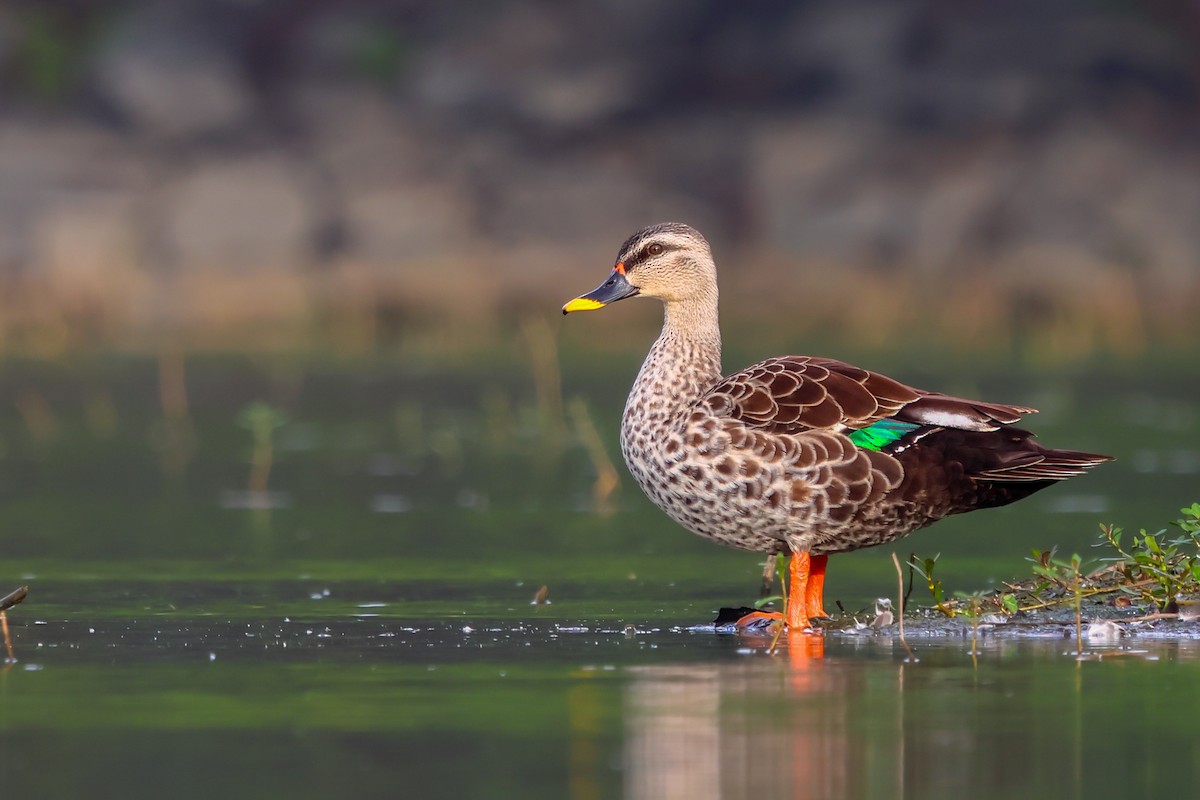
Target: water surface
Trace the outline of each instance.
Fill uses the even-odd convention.
[[[722,606],[743,605],[758,596],[759,558],[706,544],[682,532],[641,498],[627,478],[602,513],[593,494],[597,458],[578,437],[578,420],[538,396],[531,376],[512,364],[442,372],[380,362],[349,364],[277,359],[188,360],[184,406],[171,400],[156,362],[136,359],[5,364],[0,377],[0,555],[0,593],[28,583],[30,598],[9,613],[18,661],[0,674],[0,787],[11,797],[149,796],[762,797],[930,796],[948,791],[983,796],[1185,796],[1200,778],[1200,755],[1191,730],[1200,705],[1196,642],[1185,636],[1138,635],[1110,645],[1091,644],[1082,663],[1060,628],[1029,636],[989,635],[976,659],[964,634],[913,637],[918,662],[908,662],[894,635],[829,634],[768,653],[766,640],[694,629]],[[897,545],[898,554],[941,555],[937,571],[949,590],[974,591],[1029,572],[1024,555],[1052,545],[1090,557],[1097,522],[1156,529],[1197,498],[1200,444],[1191,375],[1147,366],[1101,366],[1073,372],[890,370],[907,380],[1044,408],[1031,423],[1045,443],[1112,453],[1121,460],[1014,506],[946,521]],[[834,558],[827,596],[855,613],[895,590],[889,547]],[[612,459],[617,417],[632,365],[565,372]],[[254,435],[238,418],[255,401],[279,411],[266,494],[251,492]],[[529,605],[540,586],[548,586],[551,605]]]

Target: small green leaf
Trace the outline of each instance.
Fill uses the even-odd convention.
[[[1052,580],[1057,580],[1058,577],[1055,571],[1047,567],[1044,567],[1039,564],[1033,566],[1033,572],[1037,574]]]

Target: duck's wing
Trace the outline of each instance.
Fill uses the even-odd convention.
[[[773,434],[793,434],[816,430],[844,433],[874,429],[887,436],[886,425],[881,428],[876,424],[889,420],[908,424],[907,431],[920,427],[991,431],[1016,421],[1035,408],[970,400],[908,387],[888,377],[832,359],[803,356],[783,356],[764,361],[722,379],[697,404],[712,417],[743,423],[747,428]]]

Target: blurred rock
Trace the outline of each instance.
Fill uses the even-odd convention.
[[[465,217],[463,200],[441,182],[388,187],[353,188],[345,196],[345,220],[348,238],[348,251],[353,258],[375,264],[392,265],[399,263],[442,262],[462,254],[463,247],[469,238],[469,225]]]
[[[44,273],[61,291],[82,291],[95,294],[103,293],[106,283],[113,280],[117,271],[123,272],[137,266],[140,261],[136,227],[133,223],[137,209],[136,197],[127,194],[100,193],[90,198],[76,197],[73,202],[53,208],[41,215],[31,234],[32,258],[43,267]]]
[[[444,118],[480,119],[519,124],[538,137],[558,135],[602,124],[646,100],[637,80],[642,59],[613,58],[611,47],[597,47],[597,43],[614,41],[595,27],[609,27],[622,18],[620,14],[594,14],[587,3],[558,6],[552,14],[544,7],[527,4],[510,4],[505,8],[494,7],[457,27],[438,47],[425,48],[415,59],[410,88],[415,104]]]
[[[175,268],[243,270],[302,267],[312,262],[316,217],[298,165],[280,156],[266,153],[213,159],[183,170],[163,188],[163,234],[169,259]]]
[[[96,209],[102,218],[88,237],[102,228],[109,231],[98,236],[108,242],[123,242],[106,254],[130,257],[130,244],[140,237],[134,217],[113,210],[128,207],[132,198],[147,188],[149,172],[137,153],[113,133],[86,123],[58,124],[32,118],[0,120],[0,273],[19,267],[55,269],[69,259],[67,251],[83,254],[62,238],[71,234],[67,218],[83,222],[77,215],[82,208]]]
[[[685,219],[699,225],[712,216],[704,204],[655,181],[655,174],[615,150],[586,156],[511,160],[508,170],[495,170],[486,180],[485,196],[490,199],[481,207],[485,236],[499,243],[534,243],[563,247],[577,247],[600,244],[607,250],[619,245],[621,237],[650,221]]]
[[[93,77],[95,90],[138,130],[156,137],[185,138],[232,131],[248,122],[256,104],[243,80],[228,42],[211,25],[201,5],[186,3],[147,4],[133,14],[96,58]]]
[[[605,263],[622,238],[641,225],[673,218],[702,228],[722,255],[726,309],[800,305],[805,325],[844,325],[883,341],[907,319],[904,301],[937,287],[954,297],[945,323],[980,343],[1007,323],[1053,329],[1059,342],[1144,341],[1145,329],[1194,326],[1189,304],[1200,298],[1200,100],[1195,69],[1200,12],[1163,3],[1110,7],[1083,0],[973,4],[814,1],[757,7],[660,1],[459,4],[246,0],[117,1],[103,6],[67,4],[46,18],[18,6],[0,11],[0,278],[74,290],[113,310],[127,307],[127,297],[181,297],[179,307],[147,301],[163,327],[176,315],[228,314],[255,287],[236,315],[248,319],[271,303],[294,310],[341,292],[366,309],[384,292],[397,308],[420,308],[432,300],[482,319],[578,289],[561,268],[571,260]],[[64,62],[56,67],[23,45],[34,16]],[[117,285],[151,286],[121,295]]]
[[[536,74],[523,82],[522,88],[515,98],[515,108],[534,124],[552,129],[583,130],[613,118],[630,107],[637,96],[633,73],[628,64],[611,63],[570,70],[558,70]]]
[[[883,144],[882,135],[871,126],[837,121],[829,122],[795,118],[762,124],[753,140],[750,159],[752,180],[750,191],[754,198],[761,241],[766,248],[791,253],[807,252],[820,259],[852,258],[862,235],[863,209],[856,212],[846,207],[867,169],[868,162]]]

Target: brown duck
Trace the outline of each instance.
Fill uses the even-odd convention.
[[[783,617],[789,627],[808,628],[810,618],[825,616],[822,597],[827,556],[891,542],[951,514],[1005,505],[1111,459],[1107,456],[1045,448],[1012,424],[1035,409],[959,398],[909,387],[885,376],[832,359],[807,356],[776,356],[728,376],[722,376],[716,269],[707,240],[684,223],[664,223],[640,230],[621,246],[613,272],[600,287],[565,304],[562,312],[590,310],[633,296],[657,297],[666,307],[662,332],[648,353],[627,400],[621,426],[621,450],[631,473],[649,498],[679,524],[704,538],[754,552],[791,553],[788,600]]]

